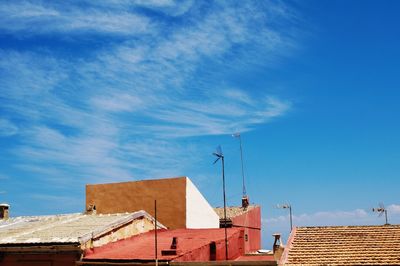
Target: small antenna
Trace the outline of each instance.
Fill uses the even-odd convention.
[[[290,227],[290,231],[292,231],[293,227],[292,218],[292,208],[291,204],[287,203],[283,204],[278,204],[277,203],[276,208],[281,209],[289,209]]]
[[[216,149],[216,151],[212,154],[218,158],[212,163],[214,164],[219,160],[222,158],[223,159],[224,157],[221,146],[219,145]]]
[[[377,208],[372,208],[373,213],[374,212],[378,212],[379,213],[378,217],[381,217],[384,213],[385,215],[385,223],[386,221],[385,225],[389,225],[388,220],[387,214],[387,210],[384,205],[383,203],[379,203],[379,207]]]

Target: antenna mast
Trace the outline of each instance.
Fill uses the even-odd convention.
[[[277,208],[282,209],[289,209],[289,213],[290,227],[290,232],[291,232],[293,228],[292,215],[292,208],[291,204],[287,203],[285,204],[279,204],[278,203]]]
[[[157,202],[158,201],[154,200],[154,216],[155,222],[154,227],[155,239],[154,237],[155,243],[154,243],[155,245],[155,265],[158,266],[158,246],[157,239],[158,241],[157,236]]]
[[[384,213],[385,215],[385,225],[389,225],[388,220],[387,214],[387,210],[383,204],[384,203],[380,203],[378,208],[373,208],[372,210],[373,212],[377,212],[380,214],[378,215],[379,217],[382,216]]]
[[[222,164],[222,168],[223,188],[223,192],[224,212],[224,223],[225,241],[225,259],[228,260],[228,249],[227,230],[227,226],[226,207],[226,203],[225,184],[225,179],[224,160],[224,156],[222,152],[222,150],[220,146],[218,146],[217,149],[217,151],[212,154],[218,158],[214,161],[214,164],[219,160],[221,159]]]
[[[243,152],[241,136],[240,132],[238,132],[233,134],[232,135],[232,136],[239,139],[240,147],[241,164],[242,180],[242,194],[243,192],[242,199],[242,207],[245,208],[249,205],[249,201],[246,190],[245,181],[244,167],[243,158]]]

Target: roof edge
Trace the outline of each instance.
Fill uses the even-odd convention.
[[[166,177],[158,178],[144,179],[138,180],[126,181],[118,182],[102,183],[86,184],[86,188],[88,186],[102,185],[117,184],[133,183],[136,182],[156,181],[161,181],[169,179],[179,179],[188,178],[189,180],[189,177],[185,176],[179,176],[177,177]]]
[[[290,234],[289,238],[283,253],[280,259],[278,264],[281,265],[285,265],[287,262],[289,252],[292,247],[292,244],[297,231],[297,227],[294,227]]]
[[[140,210],[140,211],[135,212],[126,217],[124,217],[99,229],[97,229],[80,237],[78,237],[78,241],[82,244],[88,241],[93,238],[97,238],[102,236],[113,230],[141,217],[145,218],[153,222],[155,222],[155,218],[153,217],[145,211],[144,210]],[[159,228],[166,229],[164,225],[157,221],[157,225]]]
[[[400,224],[381,224],[379,225],[333,225],[315,226],[301,226],[296,228],[301,229],[306,229],[323,228],[350,228],[361,227],[365,228],[370,227],[399,227],[400,225]]]

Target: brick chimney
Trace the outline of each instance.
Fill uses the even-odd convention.
[[[96,208],[95,204],[90,204],[86,210],[86,214],[87,214],[91,215],[89,214],[95,215],[96,213]]]
[[[243,196],[242,199],[242,208],[245,209],[249,206],[249,198],[246,194],[246,196]]]
[[[279,261],[284,251],[284,247],[281,242],[281,235],[279,233],[275,233],[274,235],[273,233],[274,239],[273,249],[274,259],[277,261]]]
[[[1,204],[0,205],[0,220],[7,220],[9,217],[9,211],[10,205],[3,203]]]

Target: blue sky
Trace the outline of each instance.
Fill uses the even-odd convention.
[[[398,12],[400,3],[396,1],[215,1],[135,1],[121,0],[99,1],[25,1],[0,2],[0,200],[12,204],[12,215],[31,215],[82,211],[84,207],[84,185],[88,183],[112,182],[188,175],[214,206],[222,206],[220,168],[213,163],[212,151],[220,144],[225,152],[228,201],[229,205],[239,205],[241,193],[239,140],[230,137],[233,132],[242,131],[247,189],[251,201],[263,206],[264,245],[268,248],[272,231],[280,231],[287,237],[288,220],[285,211],[273,208],[276,203],[290,202],[293,206],[295,225],[354,224],[379,224],[384,221],[369,210],[380,202],[386,203],[391,223],[400,223],[399,179],[400,169],[400,107],[398,103],[400,96],[400,33]]]

